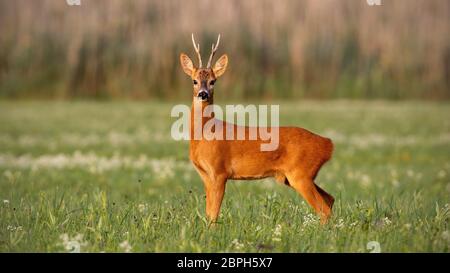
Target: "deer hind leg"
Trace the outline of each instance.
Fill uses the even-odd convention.
[[[326,223],[331,214],[333,199],[331,196],[316,185],[315,184],[312,178],[299,174],[293,174],[287,175],[290,185],[313,207],[316,212],[320,215],[322,224]]]
[[[315,186],[317,190],[322,196],[327,203],[330,208],[331,209],[332,209],[334,202],[334,197],[321,188],[316,184],[315,185]]]

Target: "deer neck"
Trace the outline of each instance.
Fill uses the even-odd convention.
[[[194,134],[200,132],[200,136],[202,136],[204,125],[210,120],[214,118],[214,112],[213,112],[208,116],[204,116],[205,111],[204,111],[207,106],[212,105],[213,105],[213,98],[209,98],[211,99],[207,101],[202,101],[196,100],[198,99],[194,97],[192,103],[191,109],[190,130],[191,142],[192,144],[192,140],[199,140],[193,137],[196,135]]]

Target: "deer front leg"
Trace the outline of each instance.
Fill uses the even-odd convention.
[[[206,195],[206,214],[208,218],[211,223],[215,223],[219,215],[222,201],[224,196],[225,189],[226,179],[225,177],[217,177],[214,179],[204,179],[204,184]]]

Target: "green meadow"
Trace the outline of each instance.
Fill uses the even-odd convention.
[[[334,156],[322,169],[316,182],[336,198],[332,219],[325,226],[321,225],[313,211],[295,191],[270,179],[254,181],[229,181],[218,224],[210,228],[205,217],[205,199],[202,182],[189,161],[187,141],[174,141],[170,135],[171,123],[170,110],[175,103],[150,101],[144,102],[95,102],[1,101],[0,110],[0,252],[338,252],[448,252],[450,247],[449,219],[450,211],[450,104],[437,102],[337,101],[280,101],[280,124],[300,126],[330,138],[335,142]]]

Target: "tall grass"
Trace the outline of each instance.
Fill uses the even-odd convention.
[[[351,98],[427,98],[431,99],[450,98],[450,2],[445,0],[382,0],[383,6],[368,6],[365,0],[338,1],[334,0],[275,1],[263,0],[229,1],[161,1],[81,0],[81,6],[68,6],[65,0],[45,0],[41,1],[23,0],[0,0],[0,96],[17,98],[30,97],[72,98],[79,97],[108,98],[176,98],[190,96],[189,83],[179,67],[178,55],[182,50],[192,55],[191,32],[195,32],[206,57],[211,43],[219,32],[223,36],[218,54],[227,53],[230,58],[230,69],[220,84],[220,93],[232,98],[280,98],[303,97],[328,98],[342,97]]]

